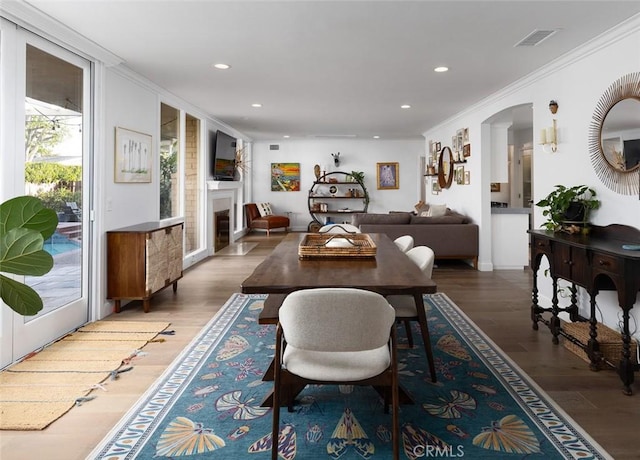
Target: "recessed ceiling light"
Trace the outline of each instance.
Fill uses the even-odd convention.
[[[288,135],[284,135],[283,138],[287,138],[287,139],[291,137]]]
[[[411,108],[411,105],[407,104],[405,104],[400,107],[403,109],[407,109]]]
[[[230,68],[231,66],[227,64],[221,63],[217,63],[213,65],[214,68],[222,70],[226,70]]]
[[[255,103],[251,104],[252,107],[257,108],[261,108],[262,106],[262,104],[258,103]]]
[[[374,135],[373,137],[374,139],[378,139],[381,137],[378,135]]]
[[[444,66],[441,66],[434,68],[434,71],[437,72],[445,72],[449,70],[448,67]]]

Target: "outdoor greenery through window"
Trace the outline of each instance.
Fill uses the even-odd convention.
[[[180,197],[179,193],[180,187],[179,161],[180,155],[180,111],[165,104],[161,104],[160,155],[160,219],[175,217],[180,215]]]

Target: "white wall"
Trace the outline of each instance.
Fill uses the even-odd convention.
[[[602,203],[601,208],[593,213],[591,221],[596,225],[623,224],[640,229],[640,202],[637,196],[617,194],[608,189],[598,178],[591,165],[588,147],[588,131],[594,110],[602,94],[616,80],[626,74],[640,71],[640,17],[636,17],[605,35],[507,88],[424,133],[426,140],[442,141],[446,146],[458,128],[469,127],[473,154],[464,168],[471,171],[471,185],[453,187],[430,199],[434,202],[445,202],[451,207],[461,209],[480,224],[481,244],[479,263],[481,269],[491,269],[491,221],[489,208],[490,158],[484,136],[489,135],[483,121],[506,108],[526,103],[533,104],[534,136],[543,128],[551,125],[552,116],[548,109],[548,102],[553,99],[558,101],[559,109],[555,117],[558,123],[558,152],[546,154],[534,138],[533,167],[533,201],[537,202],[549,193],[556,184],[572,185],[586,184],[595,189]],[[617,330],[621,311],[613,292],[602,292],[597,299],[604,323]],[[541,268],[538,278],[542,304],[550,305],[551,281],[545,277]],[[640,308],[632,309],[631,331],[639,338]],[[533,227],[538,229],[544,221],[541,208],[534,206]],[[580,314],[589,316],[588,297],[583,292],[580,298]]]
[[[305,230],[311,219],[308,209],[308,192],[314,181],[314,165],[327,166],[327,172],[338,170],[347,172],[362,171],[366,174],[364,182],[370,196],[368,212],[387,212],[393,210],[412,210],[414,205],[419,199],[419,183],[422,173],[418,167],[419,157],[424,155],[424,142],[420,140],[390,140],[318,139],[292,140],[288,139],[254,143],[250,172],[252,191],[246,202],[271,202],[276,212],[291,212],[292,227],[297,230]],[[297,192],[272,192],[270,183],[271,163],[278,162],[299,162],[301,170],[301,190]],[[377,190],[376,175],[376,162],[398,162],[400,167],[399,180],[399,190]],[[330,153],[340,152],[340,166],[336,168]],[[269,150],[272,144],[279,144],[279,150]]]

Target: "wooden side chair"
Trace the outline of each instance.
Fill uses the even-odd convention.
[[[390,295],[385,297],[395,310],[396,314],[396,320],[403,323],[405,326],[409,347],[413,348],[414,344],[411,329],[410,321],[418,321],[418,319],[415,300],[413,296],[405,295]],[[406,252],[406,255],[431,279],[435,257],[434,251],[430,248],[426,246],[417,246]],[[430,341],[430,337],[427,324],[421,327],[421,332],[429,365],[432,382],[436,382],[435,363]]]
[[[276,346],[274,362],[273,422],[272,429],[272,460],[277,460],[280,428],[280,406],[285,405],[292,411],[295,396],[308,384],[340,385],[374,385],[383,395],[386,414],[390,402],[392,410],[393,459],[399,458],[398,382],[395,331],[395,313],[384,297],[374,292],[350,288],[319,288],[297,291],[288,295],[279,310],[279,321],[276,332]]]

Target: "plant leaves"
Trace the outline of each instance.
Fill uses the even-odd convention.
[[[43,275],[49,272],[53,266],[53,257],[48,253],[42,249],[44,240],[42,236],[39,232],[25,228],[13,228],[5,234],[0,235],[0,271],[23,275],[31,275],[38,276]]]
[[[0,274],[0,295],[3,301],[16,312],[25,316],[32,316],[37,314],[43,307],[43,303],[38,293],[30,287]]]
[[[27,228],[36,231],[42,235],[45,240],[51,236],[55,232],[58,222],[56,211],[44,207],[38,198],[30,196],[19,196],[6,201],[0,205],[0,235],[4,235],[13,228]]]

